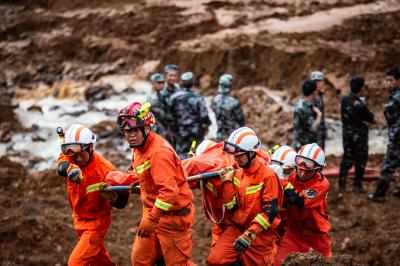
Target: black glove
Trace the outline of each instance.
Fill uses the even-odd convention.
[[[304,198],[298,195],[293,186],[291,183],[287,183],[289,184],[285,187],[284,194],[285,198],[286,196],[287,202],[287,203],[296,205],[300,207],[303,207],[304,205]]]
[[[248,249],[250,246],[252,241],[255,239],[256,235],[255,233],[247,230],[244,233],[235,240],[233,245],[234,245],[235,250],[241,253]]]
[[[58,163],[57,170],[57,174],[60,176],[67,177],[68,175],[67,171],[69,167],[69,165],[70,165],[68,161],[61,161]]]
[[[79,167],[75,165],[70,165],[67,170],[67,176],[71,182],[73,182],[77,184],[81,183],[80,182],[83,178],[82,173]]]

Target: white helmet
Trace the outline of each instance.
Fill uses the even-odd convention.
[[[95,144],[96,142],[96,136],[90,129],[79,124],[73,124],[66,130],[64,138],[64,143],[62,144],[71,144],[75,143],[80,144]]]
[[[325,155],[323,150],[315,143],[311,143],[313,144],[307,144],[301,147],[296,157],[296,165],[299,157],[305,159],[310,160],[315,163],[318,167],[325,167],[326,165]]]
[[[279,163],[283,166],[290,167],[295,167],[295,158],[297,154],[293,148],[289,146],[285,145],[284,145],[280,147],[272,154],[271,161],[274,161]]]
[[[198,156],[202,154],[211,147],[215,145],[217,143],[211,140],[205,139],[198,145],[195,151],[195,155]]]
[[[323,72],[319,71],[312,71],[310,75],[310,79],[316,81],[321,81],[325,79]]]
[[[256,151],[260,146],[260,141],[253,129],[252,129],[248,127],[242,127],[237,129],[231,133],[228,139],[225,143],[225,148],[230,150],[231,153],[242,150],[243,151]]]

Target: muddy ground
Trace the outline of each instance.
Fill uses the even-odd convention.
[[[398,1],[342,0],[295,1],[285,0],[252,0],[218,1],[202,0],[156,1],[101,0],[91,1],[44,0],[38,1],[21,0],[13,1],[6,0],[0,3],[0,93],[0,142],[8,143],[13,133],[33,130],[25,127],[23,119],[18,121],[13,111],[21,96],[54,94],[54,90],[41,91],[37,88],[51,87],[68,80],[90,84],[109,74],[127,74],[146,79],[150,71],[161,70],[164,63],[177,63],[184,70],[192,70],[201,77],[201,88],[206,95],[213,95],[217,77],[224,72],[229,72],[238,77],[234,93],[241,99],[250,126],[256,128],[266,144],[291,142],[291,113],[284,106],[276,105],[264,88],[271,89],[292,103],[298,95],[301,82],[311,70],[322,69],[334,86],[327,85],[327,117],[338,119],[338,89],[345,93],[351,74],[363,74],[367,79],[366,95],[369,105],[378,117],[377,129],[385,125],[381,111],[388,94],[382,83],[383,70],[400,63],[400,32],[399,28],[400,8]],[[3,215],[0,219],[0,265],[64,265],[76,240],[71,221],[62,180],[55,175],[54,166],[44,171],[32,171],[28,164],[21,165],[10,160],[14,158],[0,157],[0,204]],[[332,190],[329,196],[334,258],[327,264],[342,265],[400,265],[398,198],[390,198],[386,204],[372,204],[366,201],[365,196],[347,193],[344,201],[336,201],[336,179],[331,179]],[[128,266],[131,243],[140,214],[140,205],[136,197],[132,197],[129,208],[113,212],[114,221],[106,240],[108,248],[115,262]],[[200,265],[204,265],[208,250],[210,235],[210,226],[198,208],[194,239],[194,259]],[[315,254],[288,259],[288,265],[321,265],[321,259]],[[120,153],[106,153],[114,163],[122,168],[129,164]],[[376,155],[370,164],[379,166],[383,155]],[[75,97],[58,89],[55,97]],[[330,165],[337,165],[340,158],[330,158]],[[102,148],[112,147],[113,141],[105,141]],[[108,139],[117,138],[119,134],[109,134]]]

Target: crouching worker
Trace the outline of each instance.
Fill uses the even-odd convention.
[[[297,154],[295,150],[291,146],[283,145],[276,149],[272,154],[270,167],[278,176],[282,187],[286,187],[289,181],[290,176],[296,175],[295,166],[295,158]],[[286,207],[287,205],[284,200],[283,206],[280,211],[281,222],[277,230],[281,241],[281,238],[284,234],[285,226],[287,218],[287,211]]]
[[[74,227],[79,237],[79,241],[74,248],[68,260],[68,266],[74,266],[97,265],[102,266],[115,265],[112,261],[110,256],[104,246],[104,238],[111,221],[111,207],[118,197],[116,195],[102,194],[106,197],[102,196],[99,190],[88,193],[91,188],[95,188],[102,185],[107,174],[114,169],[113,165],[99,154],[94,151],[94,145],[96,141],[96,137],[91,130],[78,124],[74,124],[64,132],[59,127],[58,132],[60,137],[62,154],[58,157],[57,174],[65,178],[66,182],[68,199],[71,207]]]
[[[281,265],[289,254],[297,252],[301,252],[305,253],[311,250],[315,251],[326,257],[331,257],[331,241],[329,235],[330,225],[326,211],[328,206],[326,200],[329,187],[329,182],[321,173],[322,168],[326,165],[324,152],[316,143],[303,145],[295,158],[297,174],[289,177],[289,181],[284,190],[285,199],[287,204],[287,218],[285,232],[278,251],[275,265]]]
[[[227,171],[221,177],[223,185],[223,200],[226,208],[229,213],[229,224],[222,233],[211,250],[207,261],[209,265],[232,265],[239,262],[242,265],[272,265],[274,261],[277,249],[276,243],[277,237],[275,230],[280,221],[279,214],[279,209],[282,203],[283,194],[277,175],[265,164],[265,159],[257,155],[257,150],[260,146],[260,142],[254,131],[247,127],[242,127],[234,131],[225,142],[224,147],[225,151],[234,155],[233,156],[240,169]]]
[[[291,147],[286,145],[283,145],[274,151],[271,158],[271,162],[270,166],[278,176],[283,187],[284,187],[288,184],[288,179],[291,175],[295,175],[295,158],[297,154],[295,150]]]
[[[140,195],[143,205],[143,215],[139,225],[133,246],[131,256],[132,265],[138,266],[143,265],[154,265],[157,260],[163,257],[165,265],[191,265],[192,247],[192,229],[194,213],[194,208],[192,204],[193,196],[187,181],[180,161],[176,153],[169,143],[159,135],[152,131],[151,127],[155,121],[154,117],[150,110],[150,105],[134,102],[121,110],[118,117],[118,124],[130,146],[134,149],[132,161],[132,168],[138,179],[140,187]]]

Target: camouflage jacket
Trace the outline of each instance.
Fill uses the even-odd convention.
[[[167,106],[164,105],[161,99],[161,93],[157,92],[148,97],[147,101],[151,103],[151,110],[155,117],[156,121],[154,128],[155,132],[165,137],[166,133],[166,125],[167,121],[166,116]]]
[[[325,117],[325,111],[324,98],[323,94],[319,94],[319,96],[314,99],[313,105],[318,108],[321,112],[322,114],[321,118],[321,122],[318,130],[319,132],[318,134],[322,136],[326,136],[327,126],[326,128]]]
[[[165,115],[164,116],[165,120],[168,125],[168,127],[173,127],[175,119],[172,114],[170,108],[170,97],[176,92],[180,90],[180,87],[176,84],[175,83],[174,87],[167,87],[167,84],[166,84],[160,93],[159,99],[162,105],[163,106],[164,106]]]
[[[389,101],[385,104],[384,109],[384,113],[387,123],[389,130],[389,141],[393,142],[400,143],[400,88],[395,88],[392,92],[389,98]]]
[[[316,115],[313,109],[313,102],[306,101],[303,97],[295,105],[293,121],[294,131],[294,141],[293,146],[297,149],[306,144],[317,142],[318,132],[318,127],[313,129],[316,119]]]
[[[169,104],[171,113],[175,120],[175,128],[181,137],[192,136],[204,137],[204,135],[207,131],[211,121],[209,118],[206,103],[203,97],[196,93],[190,90],[182,89],[172,94],[169,100]]]
[[[239,100],[229,95],[223,94],[219,94],[214,97],[211,104],[211,108],[215,114],[218,128],[217,136],[218,140],[222,140],[227,138],[231,132],[240,127],[245,126],[245,118]]]
[[[369,110],[364,101],[354,93],[350,92],[351,93],[343,97],[342,96],[341,105],[341,116],[343,128],[343,135],[348,134],[363,134],[368,135],[368,126],[367,122],[374,123],[374,115]]]

